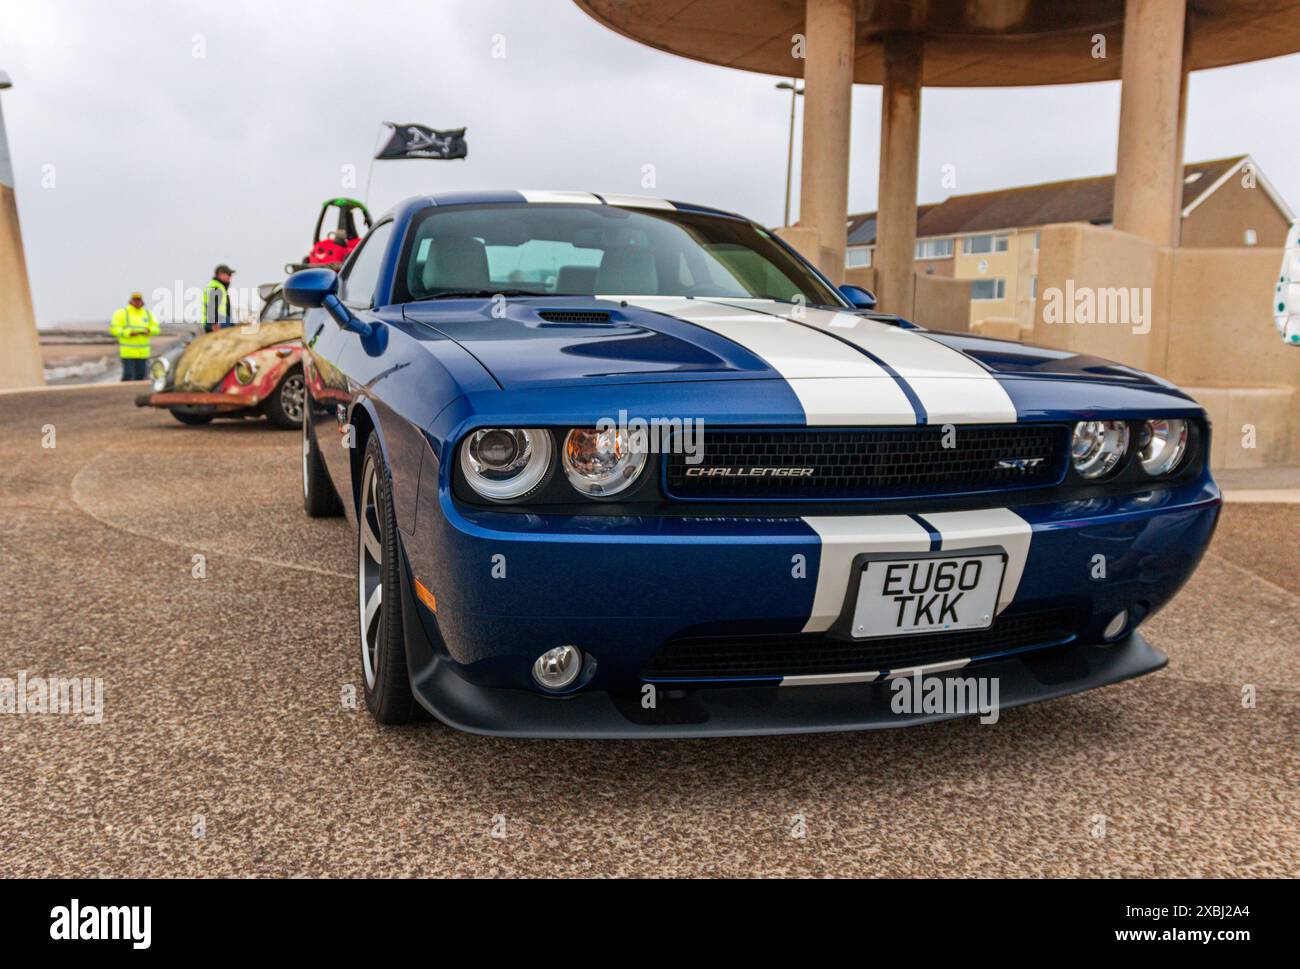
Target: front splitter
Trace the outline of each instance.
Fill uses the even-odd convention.
[[[723,686],[688,689],[656,688],[653,709],[645,709],[642,691],[621,694],[593,691],[559,699],[521,690],[489,689],[470,683],[446,660],[438,657],[413,685],[419,702],[442,721],[463,731],[488,735],[543,738],[628,739],[794,734],[895,728],[981,715],[976,709],[947,709],[930,712],[895,712],[898,680],[807,686]],[[997,678],[997,710],[1058,698],[1119,682],[1159,670],[1169,659],[1136,632],[1110,646],[1069,644],[930,675],[943,684],[942,695],[961,695],[970,680]]]

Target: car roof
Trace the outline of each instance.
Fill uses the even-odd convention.
[[[695,212],[737,219],[745,218],[733,212],[695,204],[643,196],[614,193],[598,193],[552,190],[482,190],[478,191],[459,191],[433,194],[426,197],[428,202],[439,207],[461,205],[527,203],[534,204],[578,204],[611,205],[628,208],[662,209]]]

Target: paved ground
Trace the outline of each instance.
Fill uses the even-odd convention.
[[[353,651],[349,534],[342,522],[308,522],[299,505],[298,437],[252,423],[193,429],[130,405],[131,388],[117,386],[0,396],[0,581],[8,603],[0,618],[0,674],[99,676],[105,681],[105,721],[97,726],[68,717],[0,716],[0,838],[9,875],[803,874],[930,875],[1300,875],[1300,653],[1300,506],[1230,505],[1210,556],[1175,604],[1146,627],[1173,662],[1159,675],[1065,700],[1005,712],[995,727],[968,721],[897,731],[804,738],[597,743],[492,740],[429,726],[382,730],[340,700],[360,679]],[[1255,709],[1241,705],[1245,683],[1257,689]],[[195,554],[205,555],[206,579],[192,577]],[[43,426],[54,425],[56,448],[42,448]],[[1105,816],[1105,837],[1093,837],[1097,816]]]

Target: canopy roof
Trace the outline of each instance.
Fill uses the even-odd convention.
[[[1125,0],[859,0],[856,33],[855,82],[880,85],[883,80],[883,34],[896,31],[919,33],[925,37],[923,85],[952,87],[1015,86],[1116,80],[1120,75]],[[792,35],[803,32],[805,0],[574,0],[592,17],[614,30],[651,47],[714,64],[782,76],[802,76],[804,60],[792,56]],[[1189,68],[1198,70],[1300,52],[1300,5],[1293,0],[1190,0],[1188,14],[1191,37]],[[1093,35],[1106,36],[1106,57],[1093,57]]]

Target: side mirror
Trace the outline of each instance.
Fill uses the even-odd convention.
[[[324,268],[311,268],[297,271],[285,281],[283,289],[286,300],[293,305],[305,309],[324,308],[341,327],[364,336],[370,335],[371,327],[356,317],[338,298],[339,278],[335,271]]]
[[[862,287],[847,284],[839,287],[840,294],[855,308],[871,310],[877,307],[877,299],[872,292]]]
[[[293,305],[306,309],[325,307],[327,298],[337,298],[339,282],[338,275],[333,270],[322,268],[313,268],[297,271],[287,279],[283,288],[286,299]]]

